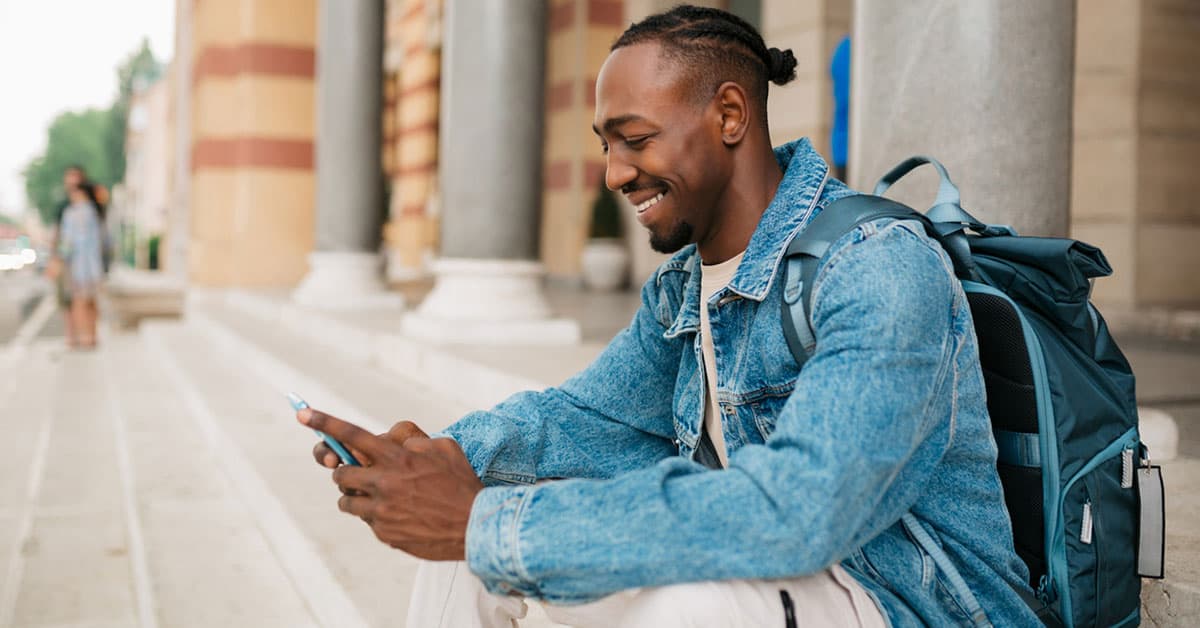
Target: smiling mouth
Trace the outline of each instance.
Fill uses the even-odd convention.
[[[644,212],[651,207],[652,207],[662,200],[666,193],[665,191],[659,193],[655,196],[641,203],[636,206],[636,211],[639,215]]]

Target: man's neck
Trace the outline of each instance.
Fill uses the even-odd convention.
[[[719,223],[714,224],[709,237],[696,245],[704,264],[717,264],[732,258],[745,250],[764,212],[773,199],[783,178],[783,172],[768,144],[765,150],[748,151],[748,155],[737,164],[737,170],[725,192],[717,214]]]

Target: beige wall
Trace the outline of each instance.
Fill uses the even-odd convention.
[[[137,267],[148,267],[149,238],[164,233],[166,212],[170,201],[170,183],[173,164],[173,129],[170,116],[170,93],[172,86],[169,75],[165,75],[157,82],[136,92],[130,103],[130,114],[126,140],[126,171],[122,188],[120,212],[123,220],[133,227],[135,236],[135,263]]]
[[[1194,0],[1146,0],[1141,3],[1138,95],[1138,227],[1136,245],[1136,295],[1139,305],[1190,308],[1200,307],[1200,213],[1200,8]]]
[[[771,85],[768,110],[773,142],[777,145],[808,136],[817,150],[829,161],[831,155],[830,136],[833,111],[832,85],[829,70],[833,52],[841,38],[850,31],[852,0],[762,0],[762,33],[768,47],[792,50],[797,60],[796,80],[784,86]]]
[[[1113,277],[1097,280],[1094,297],[1102,304],[1134,309],[1150,307],[1189,308],[1200,307],[1200,248],[1192,244],[1200,240],[1200,117],[1200,33],[1200,14],[1188,0],[1149,0],[1137,3],[1120,0],[1091,0],[1077,3],[1077,21],[1072,192],[1072,236],[1102,247],[1114,270]]]
[[[1140,12],[1136,3],[1119,0],[1077,2],[1073,153],[1072,158],[1071,222],[1073,236],[1101,247],[1115,270],[1113,277],[1096,281],[1094,296],[1099,302],[1130,304],[1134,301],[1137,176],[1137,121],[1138,43],[1140,39]]]

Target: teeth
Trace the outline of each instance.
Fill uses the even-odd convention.
[[[640,213],[655,205],[664,197],[664,193],[660,193],[652,198],[647,200],[640,204],[636,208],[637,212]]]

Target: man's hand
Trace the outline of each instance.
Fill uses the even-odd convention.
[[[412,423],[399,423],[384,436],[375,436],[357,426],[311,409],[305,409],[296,414],[301,423],[330,435],[349,447],[365,466],[359,467],[342,465],[334,470],[333,479],[344,494],[338,501],[338,508],[363,519],[382,542],[426,560],[464,560],[466,529],[474,499],[483,486],[458,444],[451,439],[430,439]],[[327,459],[322,454],[317,461],[325,464]]]
[[[423,430],[411,421],[401,421],[392,426],[388,432],[379,435],[380,438],[385,438],[399,445],[403,445],[409,438],[430,438]],[[317,463],[330,469],[335,469],[343,463],[334,451],[322,440],[318,440],[313,449],[313,457]],[[360,452],[352,451],[357,459]]]

